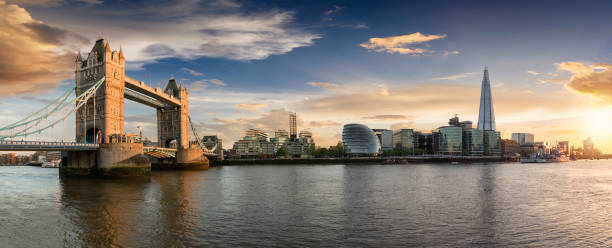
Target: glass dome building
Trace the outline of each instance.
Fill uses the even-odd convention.
[[[344,124],[342,135],[345,153],[350,156],[366,155],[371,156],[375,156],[380,153],[381,147],[379,140],[373,130],[364,125],[360,124],[353,124]]]

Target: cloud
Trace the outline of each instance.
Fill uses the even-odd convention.
[[[210,82],[210,83],[221,86],[226,86],[226,83],[218,79],[212,79],[208,81]]]
[[[387,86],[384,84],[379,84],[378,86],[380,89],[380,95],[384,96],[388,96],[389,95],[389,91]]]
[[[578,94],[592,96],[600,100],[608,101],[608,102],[612,101],[612,64],[601,64],[587,65],[577,62],[563,62],[558,64],[559,69],[572,73],[571,77],[565,85],[566,89]]]
[[[196,81],[195,81],[190,84],[188,89],[191,91],[201,91],[207,88],[208,86],[205,80],[198,80]]]
[[[465,78],[473,74],[472,72],[468,72],[466,73],[462,73],[449,76],[444,77],[434,78],[431,80],[454,80],[458,79]]]
[[[569,78],[548,78],[546,79],[542,79],[538,80],[537,84],[563,84],[569,81]]]
[[[333,8],[324,12],[324,15],[328,16],[338,12],[342,10],[344,8],[337,5],[335,5],[332,7]]]
[[[256,111],[261,108],[268,107],[268,104],[260,103],[251,103],[249,104],[237,104],[233,107],[240,109],[244,109],[250,111]]]
[[[451,55],[456,55],[460,54],[460,52],[456,50],[452,50],[454,51],[444,51],[443,56],[446,56],[444,57]]]
[[[0,48],[0,95],[6,96],[28,92],[35,93],[51,89],[57,87],[61,80],[74,77],[74,53],[68,51],[75,47],[66,44],[84,44],[87,40],[83,37],[72,32],[49,25],[32,18],[28,11],[16,5],[0,1]]]
[[[538,75],[541,74],[536,71],[531,70],[527,70],[526,73],[533,75]]]
[[[129,7],[110,5],[102,9],[93,10],[87,7],[63,6],[62,10],[49,14],[57,25],[70,27],[75,31],[93,38],[99,32],[110,38],[111,43],[122,44],[128,63],[153,63],[162,59],[175,58],[190,60],[203,57],[220,58],[243,61],[266,59],[270,56],[288,53],[297,48],[311,46],[321,35],[304,30],[293,24],[295,12],[271,8],[263,10],[248,9],[233,1],[210,1],[184,0],[158,7],[163,3],[155,1],[130,2]],[[82,49],[90,49],[92,44],[88,44]]]
[[[308,127],[312,127],[319,128],[317,127],[335,126],[341,126],[342,124],[338,122],[330,120],[323,120],[321,121],[311,121],[306,123],[306,126]]]
[[[69,2],[65,0],[9,0],[8,3],[12,3],[20,5],[31,6],[35,6],[48,8],[61,6],[66,4]],[[84,4],[88,6],[96,5],[104,3],[103,1],[99,0],[74,0],[74,2],[76,2]]]
[[[408,129],[414,129],[415,127],[415,126],[414,122],[399,122],[401,123],[396,123],[391,125],[390,128],[391,130]]]
[[[384,121],[403,120],[411,120],[415,118],[411,116],[402,115],[388,114],[386,115],[378,115],[362,117],[362,119],[366,119],[380,121]]]
[[[414,48],[409,46],[421,43],[425,43],[434,40],[446,38],[446,34],[434,35],[428,35],[417,32],[415,33],[406,35],[385,37],[381,38],[370,38],[368,42],[360,44],[361,47],[378,52],[383,52],[405,54],[415,55],[419,55],[431,51],[424,48]]]
[[[339,89],[339,85],[334,83],[326,82],[307,82],[306,84],[317,87],[320,87],[329,90],[335,90]]]
[[[190,74],[190,75],[197,76],[203,76],[204,74],[202,73],[189,68],[184,67],[182,68],[181,69],[181,70],[186,72]]]

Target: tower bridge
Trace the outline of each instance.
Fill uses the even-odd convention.
[[[208,156],[216,155],[203,147],[192,148],[189,141],[189,95],[188,90],[171,78],[163,91],[159,86],[154,88],[125,74],[125,58],[122,49],[112,50],[108,41],[99,38],[84,59],[80,51],[75,58],[75,99],[70,102],[67,92],[51,104],[20,121],[1,128],[0,132],[0,150],[22,151],[27,150],[55,150],[64,151],[63,160],[59,171],[64,174],[88,175],[92,174],[113,175],[141,175],[150,173],[151,165],[163,156],[165,164],[170,160],[174,168],[208,168]],[[141,143],[135,141],[135,136],[126,134],[124,124],[125,120],[124,111],[125,98],[156,109],[158,147],[144,147]],[[75,113],[75,142],[12,141],[11,138],[25,137],[50,128],[66,118],[70,113]],[[51,116],[59,116],[59,120],[53,121],[42,128],[39,126]],[[192,127],[194,134],[198,137],[196,130]]]

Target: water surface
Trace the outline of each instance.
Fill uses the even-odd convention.
[[[0,167],[0,247],[107,247],[111,246],[134,247],[210,246],[217,247],[257,246],[278,247],[324,246],[329,247],[394,247],[403,246],[502,247],[612,247],[612,161],[603,160],[550,164],[489,164],[455,165],[443,164],[387,165],[230,166],[202,171],[155,171],[148,179],[99,179],[59,178],[57,170],[31,167]]]

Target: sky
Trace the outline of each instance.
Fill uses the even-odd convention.
[[[0,126],[8,124],[36,111],[74,86],[74,60],[77,51],[88,53],[99,36],[106,37],[114,49],[123,48],[127,62],[126,74],[154,86],[164,86],[172,75],[190,91],[190,114],[200,134],[218,134],[227,149],[250,128],[259,128],[272,135],[275,129],[288,129],[288,112],[295,111],[298,115],[298,129],[312,131],[316,144],[325,147],[341,141],[342,125],[350,123],[363,123],[372,128],[431,130],[443,125],[456,114],[463,120],[477,122],[481,81],[484,67],[489,67],[497,128],[506,139],[514,132],[534,133],[536,140],[552,142],[567,140],[579,147],[590,135],[596,147],[612,154],[612,32],[611,1],[278,1],[188,0],[172,1],[40,0],[0,1],[0,113]],[[140,125],[145,136],[156,139],[155,109],[126,100],[126,132],[137,133]],[[32,139],[74,140],[74,118]]]

